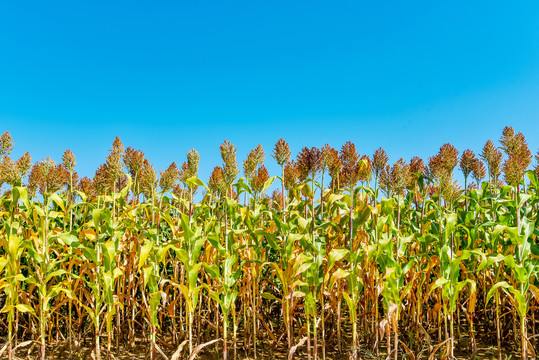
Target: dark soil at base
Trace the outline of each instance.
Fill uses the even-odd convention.
[[[88,360],[93,359],[93,348],[85,347],[74,350],[71,356],[67,341],[47,348],[47,360]],[[125,360],[150,360],[149,344],[144,342],[138,342],[133,349],[121,349],[119,353],[113,352],[113,357],[107,357],[107,353],[104,348],[101,355],[102,360],[110,359]],[[257,359],[268,359],[283,360],[288,358],[286,342],[273,347],[270,343],[260,342],[257,348]],[[223,358],[221,344],[217,343],[208,346],[201,351],[196,358],[202,360],[215,360]],[[498,352],[495,346],[478,344],[478,352],[473,359],[498,360]],[[235,358],[233,345],[229,344],[228,360],[248,360],[255,359],[251,348],[247,353],[239,342]],[[23,349],[19,349],[16,354],[16,359],[27,360],[36,360],[40,359],[38,347],[34,346],[29,355],[30,346]],[[379,357],[362,344],[359,351],[359,359],[387,359],[385,348],[381,348]],[[326,350],[326,360],[350,360],[351,350],[343,348],[342,354],[334,349]],[[294,359],[308,359],[307,348],[304,344],[294,353]],[[503,351],[502,360],[520,358],[518,351],[508,349]],[[472,353],[468,351],[457,349],[454,354],[458,360],[471,359]],[[163,352],[169,360],[176,350],[165,344],[160,344]],[[428,360],[431,355],[428,349],[424,349],[415,355],[416,360],[423,359]],[[185,346],[179,359],[188,359],[188,350]],[[430,359],[442,359],[443,348]],[[399,353],[399,359],[411,359],[404,354]],[[165,359],[162,355],[157,354],[156,359]],[[7,359],[7,354],[3,353],[2,359]],[[322,359],[321,347],[318,355]],[[394,354],[390,357],[393,360]]]

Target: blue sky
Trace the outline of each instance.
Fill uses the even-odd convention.
[[[328,142],[338,149],[347,139],[356,143],[359,153],[371,155],[379,145],[386,149],[392,161],[417,155],[428,158],[445,142],[451,142],[461,151],[469,147],[478,153],[487,139],[498,139],[505,124],[525,133],[534,154],[539,147],[539,1],[508,2],[504,1],[390,1],[382,2],[360,1],[230,1],[226,2],[166,1],[151,2],[131,1],[5,1],[0,3],[0,133],[9,130],[15,140],[14,158],[29,150],[35,161],[49,155],[59,161],[64,150],[70,147],[77,157],[79,174],[91,176],[104,159],[115,136],[120,136],[125,145],[142,149],[159,170],[175,160],[180,165],[190,147],[201,152],[200,176],[205,182],[214,166],[220,164],[218,145],[226,138],[238,146],[238,162],[260,142],[266,150],[266,165],[275,176],[278,169],[269,154],[279,136],[289,141],[295,153],[303,146],[321,146]]]

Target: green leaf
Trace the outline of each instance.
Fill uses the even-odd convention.
[[[190,227],[189,222],[189,218],[187,214],[182,213],[181,216],[181,226],[184,232],[184,238],[186,243],[189,244],[191,243],[193,235],[193,232]]]
[[[344,249],[340,248],[342,249],[332,249],[328,255],[328,264],[327,271],[331,270],[335,264],[337,262],[341,260],[345,257],[346,257],[349,251],[348,249]]]
[[[532,170],[528,170],[526,173],[532,185],[536,188],[538,188],[539,186],[539,182],[537,176],[537,174]]]
[[[275,177],[269,177],[265,182],[261,191],[261,193],[264,193],[273,183],[275,179]]]
[[[438,278],[435,282],[431,287],[429,294],[433,292],[436,289],[445,285],[445,284],[451,282],[447,279],[443,278]]]
[[[195,176],[195,177],[188,178],[186,181],[187,185],[192,189],[196,186],[201,186],[205,188],[210,196],[213,197],[213,196],[211,193],[211,192],[207,186],[203,181],[199,179]]]
[[[343,293],[343,296],[348,306],[350,314],[350,319],[352,323],[356,322],[357,318],[356,314],[357,312],[357,305],[349,295],[348,293]]]
[[[278,298],[274,296],[274,295],[267,292],[264,292],[261,294],[262,298],[269,300],[275,300],[280,301],[282,300]]]
[[[35,316],[36,316],[36,314],[33,308],[25,304],[18,304],[14,306],[19,312],[24,313],[29,313]]]
[[[20,198],[27,209],[30,208],[29,203],[27,191],[27,187],[19,187],[17,186],[13,188],[13,203],[17,203]]]
[[[503,282],[499,282],[493,285],[489,291],[486,298],[486,302],[487,304],[498,288],[502,288],[506,293],[510,293],[514,295],[514,299],[517,304],[517,310],[520,317],[524,317],[526,314],[526,309],[527,305],[525,296],[516,289],[511,285],[504,281]]]
[[[204,263],[203,264],[204,268],[207,274],[209,274],[212,278],[217,280],[221,278],[220,277],[218,266],[215,264],[211,265]]]
[[[356,218],[359,224],[360,225],[364,224],[369,218],[372,211],[372,210],[370,206],[366,204],[361,204],[363,205],[360,205],[356,213]]]
[[[53,201],[55,203],[61,208],[64,213],[66,212],[66,210],[64,202],[57,193],[53,193],[49,195],[49,199]]]
[[[65,233],[67,234],[62,234],[56,237],[62,242],[62,243],[66,245],[71,247],[76,248],[80,247],[80,242],[78,241],[78,237],[70,233]]]
[[[141,247],[139,260],[138,269],[140,270],[145,263],[149,255],[151,250],[153,249],[153,245],[151,241],[147,240],[146,240],[144,245]]]
[[[195,288],[197,283],[198,277],[199,272],[203,264],[201,263],[197,263],[190,271],[189,269],[188,278],[189,284],[191,289]]]
[[[95,250],[91,248],[86,247],[82,247],[81,250],[87,259],[94,263],[95,264],[99,264],[97,257],[97,254]]]
[[[126,198],[127,195],[129,190],[131,189],[133,182],[132,178],[130,174],[125,174],[125,175],[127,178],[128,182],[127,182],[126,186],[124,186],[120,192],[116,194],[116,198]]]

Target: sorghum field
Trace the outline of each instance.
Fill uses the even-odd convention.
[[[33,163],[28,152],[16,161],[9,157],[14,144],[8,131],[1,136],[0,178],[5,191],[0,199],[0,347],[0,356],[11,359],[99,359],[132,358],[132,353],[148,359],[272,358],[337,359],[353,358],[425,359],[486,358],[485,348],[493,358],[535,358],[539,296],[538,267],[538,166],[533,170],[533,156],[523,135],[506,126],[499,141],[487,141],[479,155],[445,144],[429,159],[412,158],[391,163],[381,147],[372,156],[359,154],[354,143],[348,142],[339,149],[306,147],[294,158],[285,139],[279,139],[269,157],[259,145],[242,163],[236,158],[236,147],[225,140],[219,147],[223,162],[206,182],[198,178],[199,153],[191,149],[180,168],[174,163],[158,173],[140,150],[124,146],[117,137],[104,164],[98,168],[93,179],[77,176],[75,155],[68,149],[58,164],[49,158]],[[283,171],[272,177],[262,163],[274,160]],[[464,178],[462,186],[454,179]]]

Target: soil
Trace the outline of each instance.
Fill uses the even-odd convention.
[[[83,360],[94,359],[91,347],[83,347],[74,352],[71,357],[67,343],[61,343],[56,346],[47,348],[47,360]],[[110,359],[125,360],[150,360],[149,344],[139,341],[133,349],[122,349],[118,355],[115,351]],[[286,341],[274,347],[267,343],[261,342],[258,346],[257,353],[257,359],[269,359],[282,360],[287,359]],[[217,342],[206,347],[199,353],[197,359],[204,360],[215,360],[222,359],[222,346]],[[478,354],[472,359],[499,360],[496,346],[478,344]],[[251,349],[247,354],[239,341],[236,357],[234,357],[233,344],[229,345],[228,360],[255,360]],[[343,349],[341,354],[335,349],[327,350],[326,355],[326,360],[350,360],[350,349]],[[34,346],[30,355],[28,355],[29,347],[17,351],[17,359],[26,360],[39,360],[38,346]],[[380,349],[380,357],[378,357],[362,345],[359,354],[359,359],[386,359],[385,348]],[[161,342],[160,347],[169,360],[176,350],[170,345]],[[298,348],[293,359],[307,359],[307,349],[305,344]],[[455,351],[456,358],[460,360],[471,359],[471,351]],[[503,360],[520,358],[518,352],[507,351],[501,354]],[[415,354],[416,359],[429,359],[428,349],[424,349],[420,354]],[[187,347],[185,346],[179,359],[187,359]],[[102,359],[107,360],[106,350],[102,350]],[[432,357],[432,359],[440,359],[441,351]],[[410,358],[402,354],[399,354],[399,360]],[[155,359],[166,359],[158,354]],[[319,356],[322,360],[322,354],[320,349]],[[5,352],[1,358],[7,358]]]

